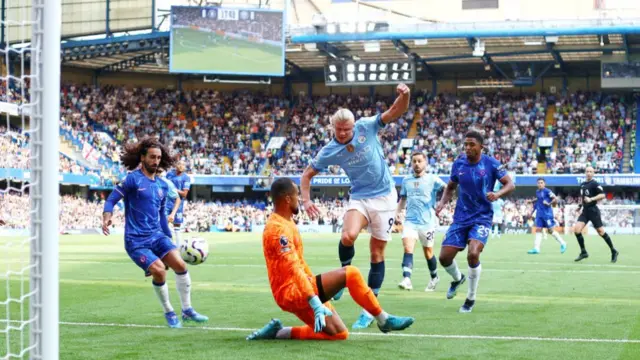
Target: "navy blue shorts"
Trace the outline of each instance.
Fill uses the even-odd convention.
[[[130,257],[146,274],[148,269],[156,260],[164,258],[171,250],[176,249],[176,247],[171,239],[165,235],[164,235],[149,242],[145,242],[144,244],[136,244],[134,243],[129,246],[125,245],[125,249]]]
[[[538,228],[546,228],[551,229],[555,227],[556,223],[554,218],[542,217],[536,217],[535,226]]]
[[[479,241],[486,245],[491,229],[491,222],[483,224],[474,224],[466,225],[452,224],[448,230],[443,241],[442,246],[448,246],[462,249],[466,248],[468,241],[472,239]]]

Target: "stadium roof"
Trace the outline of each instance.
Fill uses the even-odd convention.
[[[482,24],[438,23],[416,16],[411,16],[392,9],[379,9],[377,3],[365,4],[364,8],[372,19],[379,19],[382,11],[385,15],[384,30],[346,34],[339,31],[328,32],[326,18],[321,27],[315,15],[328,13],[333,0],[293,0],[287,12],[288,28],[286,59],[291,76],[321,76],[324,66],[333,61],[402,61],[412,57],[423,71],[417,78],[433,77],[474,76],[486,77],[486,71],[490,70],[498,76],[504,72],[500,67],[517,66],[523,63],[556,64],[548,70],[552,74],[576,75],[599,74],[601,57],[608,55],[628,56],[640,52],[640,20],[604,20],[584,21],[573,20],[523,23],[519,22],[494,22]],[[103,72],[116,71],[130,71],[160,73],[168,73],[169,35],[166,22],[157,17],[148,23],[158,26],[143,33],[126,32],[120,36],[105,36],[88,40],[68,41],[62,44],[64,65],[92,69]],[[184,4],[198,5],[195,0],[123,0],[139,6],[146,2],[157,1],[159,17],[166,16],[169,5]],[[278,8],[284,6],[284,0],[260,0],[260,4]],[[379,44],[379,52],[366,52],[364,47],[372,42]],[[224,0],[224,5],[247,5],[248,0]],[[473,50],[479,41],[484,48],[484,56],[474,56]]]

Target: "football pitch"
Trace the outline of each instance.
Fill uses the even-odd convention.
[[[271,295],[262,254],[260,234],[202,234],[209,241],[210,255],[206,263],[190,267],[192,282],[192,302],[196,310],[211,317],[205,326],[188,324],[182,329],[168,329],[151,283],[125,254],[121,236],[60,236],[60,359],[71,359],[313,359],[637,359],[640,355],[640,258],[640,242],[632,236],[612,236],[621,254],[618,264],[609,264],[609,250],[598,236],[586,236],[586,242],[591,257],[580,263],[573,263],[579,249],[572,235],[565,237],[570,247],[564,255],[551,237],[544,242],[541,255],[526,255],[532,243],[532,235],[513,235],[491,240],[482,256],[483,269],[476,305],[471,314],[457,313],[464,300],[467,284],[463,285],[455,300],[446,300],[445,295],[450,277],[439,267],[441,281],[435,293],[424,293],[428,280],[427,266],[422,256],[415,256],[413,277],[414,291],[400,291],[396,285],[401,279],[402,244],[397,234],[387,248],[386,275],[380,299],[385,310],[393,314],[415,316],[415,325],[403,332],[381,334],[376,327],[351,332],[349,340],[343,342],[269,341],[247,342],[244,337],[276,316],[287,325],[300,325],[296,318],[279,310]],[[315,273],[327,271],[337,267],[338,234],[303,234],[306,259]],[[7,281],[6,270],[20,269],[19,259],[28,259],[28,252],[6,246],[9,239],[1,237],[0,272],[3,276],[0,288],[0,301],[20,296],[21,290],[28,293],[28,283],[19,281],[21,275],[11,275]],[[28,341],[28,333],[14,330],[5,331],[8,316],[13,327],[19,327],[20,305],[13,302],[0,308],[0,358],[7,356],[7,344],[17,354]],[[349,328],[360,312],[346,291],[344,298],[333,304]],[[357,243],[355,263],[366,277],[368,270],[368,239],[362,235]],[[179,301],[172,273],[168,278],[173,306],[179,310]],[[465,258],[463,253],[457,260],[463,273],[468,273]],[[28,319],[28,309],[25,305],[24,316]]]
[[[239,39],[226,39],[219,35],[197,31],[192,29],[172,29],[172,71],[178,72],[227,73],[283,75],[284,67],[284,56],[282,47],[252,42]]]

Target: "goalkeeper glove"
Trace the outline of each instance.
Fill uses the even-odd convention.
[[[332,316],[332,313],[327,307],[323,305],[318,296],[313,296],[308,302],[314,312],[314,319],[315,317],[314,326],[314,332],[321,332],[326,325],[325,316]]]

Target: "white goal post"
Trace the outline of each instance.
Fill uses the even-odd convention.
[[[0,291],[0,359],[32,359],[55,360],[59,358],[59,243],[59,161],[61,0],[32,0],[28,1],[14,1],[1,21],[4,47],[0,47],[0,73],[2,96],[0,100],[0,138],[3,148],[14,149],[3,155],[3,161],[0,191],[3,195],[0,201],[0,218],[7,224],[0,227],[0,276],[6,284]]]
[[[640,205],[598,205],[605,230],[610,234],[640,234]],[[578,211],[578,205],[566,205],[564,209],[563,217],[565,226],[565,234],[572,233],[572,229],[580,214]],[[592,224],[588,223],[587,230],[587,234],[596,234]]]

